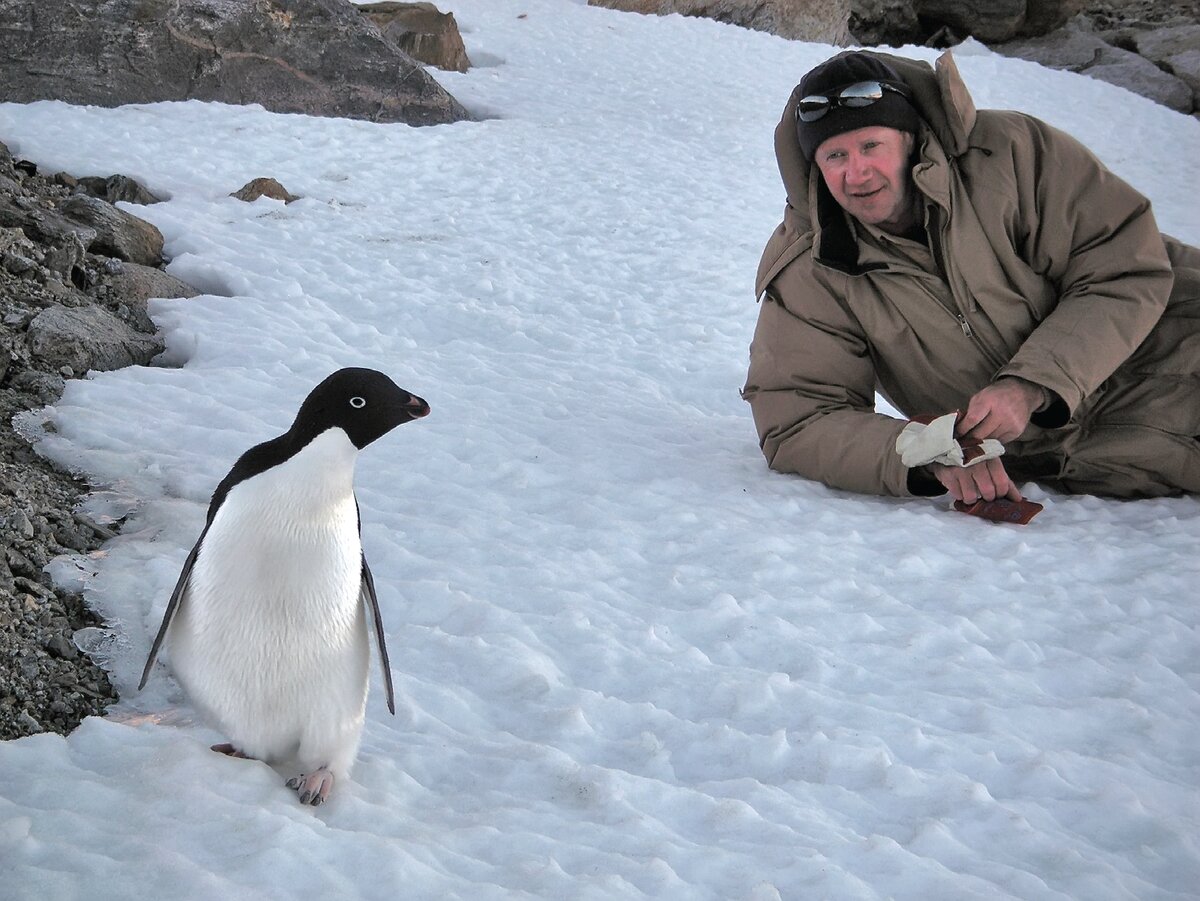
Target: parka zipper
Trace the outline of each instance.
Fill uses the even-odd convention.
[[[928,216],[931,214],[927,211],[926,229],[930,240],[929,248],[934,264],[937,268],[942,280],[950,294],[951,300],[958,309],[947,306],[947,311],[955,317],[965,337],[969,339],[974,339],[974,333],[968,321],[966,314],[959,305],[951,281],[950,275],[944,263],[944,249],[948,227],[947,217],[941,215],[937,228],[929,228]]]
[[[954,308],[946,308],[955,317],[965,337],[973,342],[988,359],[1000,370],[1008,361],[1006,357],[997,353],[981,339],[977,337],[968,320],[967,313],[976,309],[975,303],[960,274],[956,273],[959,290],[955,290],[951,274],[944,262],[945,247],[949,226],[947,217],[943,216],[936,231],[936,242],[933,238],[935,232],[930,232],[931,241],[930,250],[943,281],[949,291]]]

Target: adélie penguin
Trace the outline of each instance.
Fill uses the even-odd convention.
[[[394,715],[394,697],[383,627],[373,580],[361,546],[359,510],[353,489],[354,466],[359,451],[397,426],[429,414],[429,405],[376,370],[346,367],[330,375],[308,394],[288,432],[245,452],[213,492],[204,529],[185,562],[148,657],[138,689],[144,687],[165,638],[171,668],[199,712],[231,740],[212,749],[277,764],[294,762],[301,773],[288,781],[303,803],[317,805],[327,800],[335,780],[348,776],[361,739],[369,680],[369,629],[374,629],[389,709]]]

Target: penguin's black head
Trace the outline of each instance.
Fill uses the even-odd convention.
[[[331,428],[342,428],[359,451],[398,425],[429,415],[430,407],[424,400],[402,389],[383,373],[365,368],[344,368],[333,373],[312,390],[301,406],[291,431],[306,441]]]

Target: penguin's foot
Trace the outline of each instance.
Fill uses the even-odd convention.
[[[300,802],[307,805],[318,806],[326,801],[333,787],[334,777],[331,771],[327,767],[322,767],[309,774],[301,774],[287,781],[286,785],[298,792]]]
[[[240,759],[253,759],[230,743],[222,743],[211,746],[210,750],[232,757]]]

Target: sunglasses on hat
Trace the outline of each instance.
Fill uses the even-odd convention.
[[[906,92],[893,85],[878,81],[863,81],[848,86],[830,95],[809,95],[798,100],[796,111],[797,118],[802,122],[809,123],[821,120],[835,105],[850,108],[860,108],[872,105],[882,99],[886,91],[891,91],[907,98]]]

